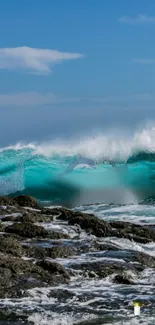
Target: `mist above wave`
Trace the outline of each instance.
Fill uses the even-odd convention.
[[[61,139],[54,139],[51,141],[39,143],[31,143],[27,144],[19,143],[0,149],[1,153],[7,150],[12,151],[26,150],[30,150],[36,155],[42,155],[46,157],[62,156],[60,157],[73,156],[79,154],[85,157],[89,157],[96,160],[107,159],[125,161],[130,157],[140,152],[146,152],[155,153],[155,126],[150,126],[139,130],[141,131],[136,132],[131,136],[125,134],[122,134],[118,131],[112,131],[107,134],[100,134],[82,137],[78,137],[78,139],[63,140]]]

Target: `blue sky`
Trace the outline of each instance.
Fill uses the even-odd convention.
[[[128,1],[120,0],[45,0],[29,0],[25,1],[17,0],[5,0],[0,3],[0,109],[1,113],[0,128],[0,145],[7,144],[23,140],[27,141],[51,139],[55,137],[73,136],[85,132],[89,134],[96,129],[105,133],[105,129],[124,128],[130,130],[145,122],[155,119],[155,38],[155,0],[132,0]]]

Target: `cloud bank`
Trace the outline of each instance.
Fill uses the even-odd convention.
[[[26,70],[29,72],[37,73],[42,74],[51,74],[53,65],[64,62],[65,61],[73,60],[82,58],[83,56],[82,54],[78,53],[61,52],[56,50],[46,49],[40,49],[23,46],[25,47],[7,48],[0,48],[0,69],[8,69],[6,70],[14,69],[18,69],[16,70],[22,69]]]
[[[141,14],[138,15],[134,17],[124,16],[123,16],[118,19],[119,22],[129,24],[151,24],[155,23],[155,16],[149,16]]]

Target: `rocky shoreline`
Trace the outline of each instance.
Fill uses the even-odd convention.
[[[29,290],[40,287],[55,288],[49,295],[58,299],[66,299],[70,293],[66,292],[64,297],[59,297],[59,291],[57,292],[56,287],[62,284],[68,284],[78,275],[83,278],[90,279],[101,279],[111,276],[112,282],[116,284],[135,285],[136,287],[138,277],[146,268],[155,269],[155,257],[142,252],[134,251],[127,249],[121,250],[116,243],[106,243],[105,238],[125,238],[132,242],[147,244],[155,241],[155,231],[154,227],[148,226],[142,226],[126,222],[114,221],[107,222],[98,218],[92,214],[88,214],[63,208],[45,208],[41,207],[34,198],[26,196],[20,196],[15,198],[4,197],[0,197],[0,213],[1,217],[0,226],[0,299],[20,298],[29,296]],[[56,228],[46,227],[48,224],[52,225],[52,223],[62,223],[65,227],[66,231],[63,232]],[[87,253],[91,257],[78,263],[75,263],[77,257]],[[83,232],[87,235],[87,240],[78,241]],[[0,320],[3,313],[8,314],[4,308],[0,312]],[[66,267],[64,261],[70,258],[70,262]],[[99,258],[94,262],[91,256]],[[70,233],[67,229],[72,229]]]

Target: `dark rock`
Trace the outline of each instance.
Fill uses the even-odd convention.
[[[15,215],[8,215],[8,216],[5,216],[1,218],[1,220],[2,222],[13,222],[16,221],[17,217]],[[21,218],[21,217],[20,217]],[[21,220],[21,219],[20,220]]]
[[[6,221],[24,222],[36,223],[39,222],[49,222],[53,221],[53,216],[42,214],[38,211],[39,212],[31,211],[25,211],[20,215],[22,216],[11,216],[5,217],[1,220]]]
[[[17,202],[16,201],[15,202],[13,198],[9,197],[1,196],[0,199],[0,206],[16,206],[14,205],[18,206]]]
[[[134,285],[136,284],[134,277],[134,273],[133,272],[129,272],[127,271],[125,272],[124,272],[120,274],[116,274],[113,279],[113,282],[119,284]]]
[[[21,213],[22,215],[23,209],[21,207],[15,206],[0,206],[0,215],[5,217],[6,215],[9,216],[10,216],[14,213]]]
[[[45,214],[41,213],[43,214],[37,215],[38,221],[39,222],[50,222],[54,220],[54,216],[49,214]]]
[[[47,271],[51,273],[52,275],[53,273],[60,274],[64,274],[62,275],[68,279],[70,278],[69,274],[62,265],[59,264],[54,262],[51,262],[47,260],[43,260],[38,262],[37,261],[37,265]]]
[[[45,248],[33,246],[34,247],[25,246],[25,245],[23,246],[25,250],[27,256],[30,257],[37,259],[44,259],[47,257],[49,257],[53,259],[60,258],[64,258],[66,257],[75,255],[76,251],[75,249],[69,246],[61,245],[62,246],[57,246],[50,248]]]
[[[37,214],[33,214],[27,212],[23,213],[23,214],[24,215],[16,217],[14,221],[18,222],[29,223],[34,223],[38,222],[36,215]]]
[[[112,234],[112,229],[110,225],[106,222],[102,220],[101,220],[93,215],[86,214],[84,213],[80,213],[76,212],[69,220],[69,224],[72,225],[78,224],[83,229],[84,229],[88,232],[98,237],[103,237],[108,236]]]
[[[14,223],[14,224],[9,226],[5,228],[5,231],[9,233],[14,233],[21,236],[22,237],[32,238],[37,237],[42,237],[44,238],[48,236],[48,231],[46,231],[43,227],[35,225],[32,223]]]
[[[16,217],[14,221],[18,222],[31,223],[43,222],[43,218],[41,218],[39,214],[28,212],[24,212],[22,216],[20,217],[21,216]]]
[[[58,217],[56,218],[62,220],[66,221],[70,220],[72,217],[73,219],[73,217],[75,213],[74,211],[64,208],[54,208],[56,209],[52,209],[52,213]]]
[[[124,270],[128,270],[130,269],[135,271],[134,267],[133,266],[129,266],[129,264],[125,263],[118,263],[103,261],[105,262],[96,262],[77,264],[72,264],[71,267],[76,270],[82,270],[83,275],[86,276],[92,277],[93,275],[94,277],[96,276],[100,278],[104,278],[110,275],[117,273],[123,272]]]
[[[52,216],[57,215],[61,214],[60,213],[58,209],[56,208],[52,209],[54,208],[50,209],[52,208],[42,208],[41,210],[41,214],[46,215]]]
[[[14,239],[18,241],[21,241],[22,239],[23,238],[19,235],[12,233],[5,233],[5,231],[2,235],[4,236],[2,237]]]
[[[30,207],[36,209],[40,209],[39,205],[37,201],[34,197],[30,196],[20,195],[22,196],[18,196],[14,198],[14,202],[18,204],[17,205],[21,206],[22,207]]]
[[[4,224],[0,221],[0,232],[3,232],[5,228]]]
[[[64,246],[57,246],[47,249],[47,253],[49,257],[53,259],[58,258],[64,258],[66,257],[75,255],[76,251],[75,249],[69,246],[68,246],[62,245]]]
[[[29,261],[26,261],[20,258],[16,258],[1,254],[0,255],[0,298],[4,298],[19,297],[26,294],[26,290],[33,288],[37,286],[44,286],[51,285],[53,286],[66,283],[69,281],[69,275],[65,268],[57,263],[52,263],[48,267],[46,262],[40,263],[40,266],[33,263]]]
[[[20,296],[22,295],[19,288],[15,287],[13,284],[14,282],[12,278],[12,273],[9,269],[4,267],[0,267],[0,298],[4,298],[2,299],[8,298]]]
[[[121,237],[136,241],[136,242],[145,243],[153,241],[155,241],[155,230],[150,227],[146,226],[137,225],[127,222],[116,221],[114,222],[110,222],[109,224],[111,227],[116,229],[115,234],[117,237]]]
[[[47,249],[37,246],[29,246],[23,245],[23,247],[25,251],[26,256],[28,256],[30,258],[41,259],[45,259],[46,256],[47,258]]]
[[[14,206],[29,207],[37,209],[39,209],[39,205],[36,199],[30,196],[26,196],[22,195],[21,196],[13,197],[0,197],[0,206]]]
[[[56,289],[58,290],[53,290],[49,293],[49,297],[51,297],[57,299],[63,303],[66,303],[66,300],[71,299],[74,297],[74,293],[68,290]]]
[[[116,246],[118,245],[105,243],[95,242],[90,249],[92,251],[112,251],[110,250],[115,251],[120,249]]]
[[[24,251],[21,244],[15,239],[16,238],[10,237],[0,236],[0,252],[4,252],[8,254],[11,254],[15,256],[22,256],[24,255]]]
[[[142,252],[134,251],[127,250],[124,255],[124,259],[126,262],[139,263],[144,269],[144,267],[148,267],[150,268],[155,267],[155,258],[147,254]],[[135,264],[134,264],[135,268],[139,266]]]
[[[129,267],[133,267],[138,271],[142,271],[145,267],[149,267],[150,268],[155,267],[155,258],[145,253],[131,250],[108,250],[110,251],[106,251],[100,256],[107,258],[114,258],[121,259],[125,261]],[[98,256],[97,253],[96,251],[96,256]]]
[[[70,238],[69,235],[62,233],[61,233],[54,231],[49,231],[48,234],[48,238],[52,239],[53,240],[68,239]]]

